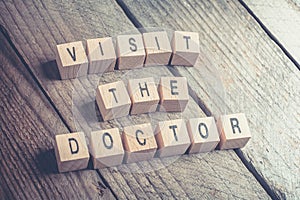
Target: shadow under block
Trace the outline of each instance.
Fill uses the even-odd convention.
[[[193,153],[197,153],[208,152],[214,150],[220,141],[219,135],[215,121],[216,120],[212,117],[208,117],[204,118],[196,118],[190,119],[187,123],[187,127],[191,143],[191,145],[188,151],[189,154]]]
[[[93,163],[94,169],[96,169],[114,166],[122,164],[123,159],[124,155],[124,151],[123,147],[120,133],[118,128],[111,128],[113,129],[103,130],[91,132],[90,142],[90,146]]]
[[[96,101],[101,114],[104,121],[121,117],[126,116],[129,114],[130,109],[131,105],[131,101],[126,88],[123,82],[122,81],[118,81],[112,83],[101,85],[96,89]]]
[[[174,31],[174,34],[172,40],[172,46],[173,54],[172,56],[171,65],[173,65],[194,66],[196,62],[199,55],[200,50],[199,47],[199,34],[196,32],[192,32]]]
[[[77,41],[79,42],[75,42],[62,44],[57,45],[56,52],[56,61],[61,78],[62,79],[69,79],[87,75],[88,67],[88,61],[85,50],[81,41]]]
[[[182,119],[177,119],[179,120],[174,120],[159,122],[159,124],[157,125],[155,133],[156,133],[155,137],[157,142],[158,148],[156,156],[161,157],[165,157],[184,154],[190,145],[191,144],[189,134],[188,134],[185,121]]]
[[[121,35],[117,36],[117,49],[118,65],[118,69],[122,70],[123,69],[130,69],[143,67],[146,55],[144,47],[142,35],[140,34],[136,34],[132,35]]]
[[[220,138],[219,148],[222,150],[223,149],[230,149],[241,148],[245,146],[251,137],[251,134],[248,125],[246,117],[244,113],[239,113],[237,114],[223,115],[218,119],[217,124],[219,132]]]
[[[162,65],[168,65],[172,52],[171,46],[166,31],[161,31],[163,32],[157,32],[143,33],[143,37],[145,49],[146,53],[145,66]]]
[[[130,113],[133,114],[138,114],[154,112],[156,111],[159,101],[159,97],[156,84],[155,83],[153,78],[144,78],[142,79],[133,79],[128,81],[128,90],[132,105]]]
[[[161,77],[158,89],[160,98],[160,106],[159,110],[161,111],[172,112],[183,112],[185,109],[189,99],[187,81],[185,77]]]
[[[125,151],[124,163],[130,163],[147,160],[153,158],[157,149],[157,144],[154,135],[152,127],[150,123],[146,123],[144,124],[136,125],[132,126],[124,127],[122,135],[122,140]]]
[[[114,70],[116,61],[116,55],[113,42],[111,37],[107,37],[105,38],[101,38],[91,39],[87,40],[87,51],[89,63],[89,67],[88,72],[89,74],[98,73],[102,73]]]
[[[89,159],[89,153],[86,142],[85,136],[83,132],[77,132],[75,133],[64,134],[56,135],[55,137],[55,141],[56,141],[54,149],[55,149],[56,160],[57,160],[58,171],[61,172],[73,171],[87,168]]]

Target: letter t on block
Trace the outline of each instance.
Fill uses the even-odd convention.
[[[55,137],[56,143],[54,148],[59,172],[64,172],[73,171],[81,169],[87,168],[89,159],[89,154],[86,142],[84,133],[82,132],[78,132],[74,133],[57,135]]]
[[[251,134],[248,125],[246,117],[244,113],[240,113],[238,114],[224,115],[220,117],[218,121],[217,120],[217,125],[219,130],[220,138],[219,148],[222,149],[231,149],[240,148],[244,147],[251,137]]]
[[[62,80],[63,79],[70,79],[86,75],[88,70],[88,61],[85,50],[81,41],[76,42],[68,43],[57,45],[56,52],[56,60],[59,71]]]

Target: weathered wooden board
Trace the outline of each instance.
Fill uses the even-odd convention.
[[[91,75],[77,79],[60,81],[56,65],[53,61],[55,57],[54,52],[55,46],[59,43],[108,36],[113,36],[128,31],[132,33],[137,31],[114,1],[107,1],[70,2],[66,1],[58,3],[51,1],[44,2],[38,1],[30,1],[14,3],[10,1],[0,2],[1,13],[0,21],[8,31],[14,44],[24,59],[24,63],[32,72],[49,99],[53,104],[71,131],[83,130],[87,133],[93,130],[150,122],[154,125],[158,121],[183,117],[187,119],[191,117],[205,116],[199,107],[191,98],[186,111],[182,114],[157,113],[123,118],[106,122],[99,123],[102,119],[96,111],[95,89],[98,84],[133,78],[154,77],[157,83],[161,76],[173,76],[166,67],[158,67],[108,73],[103,76],[99,75]],[[178,198],[182,197],[231,198],[268,198],[267,194],[245,167],[233,151],[226,151],[222,152],[216,152],[200,155],[185,156],[181,158],[174,158],[151,161],[99,170],[99,175],[104,178],[117,197],[122,199],[147,198]],[[235,183],[240,179],[243,187]],[[193,187],[189,187],[189,183],[194,180]]]
[[[0,199],[67,199],[71,198],[78,199],[89,199],[114,198],[113,194],[104,185],[96,171],[89,170],[74,172],[63,174],[58,174],[53,147],[55,134],[69,132],[55,111],[28,72],[8,43],[1,31],[0,36],[1,47],[0,52],[0,137],[0,176]]]
[[[299,105],[300,99],[299,82],[300,78],[298,69],[284,54],[280,49],[264,32],[239,2],[235,1],[173,1],[169,2],[135,1],[129,0],[124,2],[130,11],[142,26],[147,27],[158,26],[175,30],[197,31],[200,35],[200,55],[198,62],[194,68],[174,67],[173,74],[187,76],[194,96],[208,113],[214,114],[244,112],[249,120],[249,124],[253,136],[249,143],[242,151],[242,157],[246,158],[248,167],[254,166],[258,173],[275,193],[274,197],[295,199],[300,196],[300,179],[298,175],[300,171],[299,149],[300,112]]]

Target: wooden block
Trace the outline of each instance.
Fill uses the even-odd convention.
[[[191,32],[175,31],[173,36],[172,43],[172,47],[173,53],[171,63],[171,65],[175,65],[192,66],[196,63],[200,51],[199,46],[199,34],[196,32]]]
[[[115,67],[116,59],[116,55],[112,39],[111,37],[107,37],[105,38],[101,38],[91,39],[87,40],[87,49],[89,62],[89,66],[88,73],[90,74],[99,73],[103,73],[111,71],[113,71]]]
[[[191,145],[188,151],[189,154],[193,153],[208,152],[214,150],[218,144],[220,140],[219,135],[216,124],[215,123],[215,119],[212,117],[208,117],[204,118],[195,118],[191,119],[187,122],[187,126],[188,132],[190,137]]]
[[[161,157],[165,157],[184,154],[190,145],[191,144],[188,132],[187,131],[186,124],[183,119],[176,119],[178,120],[174,120],[159,122],[159,124],[157,125],[155,133],[156,133],[155,137],[158,145],[158,149],[156,155],[156,156]]]
[[[128,81],[128,90],[129,94],[132,104],[131,110],[131,114],[138,114],[154,112],[156,111],[159,101],[159,97],[156,84],[155,83],[153,78],[145,78],[141,79],[133,79]]]
[[[240,148],[244,147],[251,137],[251,134],[248,125],[246,117],[244,113],[237,113],[239,114],[224,115],[222,116],[218,119],[217,124],[220,136],[220,141],[219,148],[222,149],[231,149]]]
[[[185,77],[161,77],[160,83],[158,88],[160,99],[160,105],[159,109],[160,111],[173,112],[183,112],[185,109],[189,99],[187,81]]]
[[[55,138],[56,143],[54,148],[58,167],[58,171],[61,172],[73,171],[87,168],[89,159],[89,153],[86,142],[84,133],[82,132],[77,132],[75,133],[56,135]]]
[[[146,53],[145,52],[142,36],[141,34],[136,34],[134,35],[121,35],[117,36],[117,47],[118,65],[118,69],[122,70],[123,69],[129,69],[143,67],[144,62]]]
[[[88,67],[88,61],[85,50],[81,41],[76,42],[68,43],[57,45],[56,52],[56,60],[59,71],[62,80],[63,79],[69,79],[87,75]]]
[[[124,151],[121,139],[121,136],[118,128],[112,128],[114,129],[103,130],[91,132],[90,142],[90,146],[93,163],[94,169],[96,169],[114,166],[122,164],[123,159],[124,155]]]
[[[96,91],[96,101],[103,119],[104,121],[121,117],[128,115],[130,110],[131,104],[130,98],[128,94],[125,86],[123,82],[122,81],[119,81],[115,82],[98,86],[97,90]]]
[[[172,51],[169,39],[166,32],[162,31],[163,32],[157,32],[143,33],[143,37],[145,49],[146,53],[145,66],[162,65],[168,65],[172,54]]]
[[[122,140],[125,151],[125,155],[124,160],[125,163],[129,163],[141,161],[146,160],[153,158],[157,148],[157,143],[156,143],[154,135],[153,130],[150,123],[145,123],[147,124],[143,124],[125,127],[124,128],[122,135]]]

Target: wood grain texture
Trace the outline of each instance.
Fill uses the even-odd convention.
[[[1,45],[0,52],[0,134],[0,157],[0,173],[1,177],[0,184],[0,199],[71,199],[90,199],[113,198],[112,194],[107,188],[103,187],[103,183],[95,171],[88,170],[64,174],[65,175],[58,174],[56,164],[53,148],[54,144],[54,138],[57,133],[68,133],[68,130],[62,122],[26,69],[9,45],[1,32],[0,35],[0,41]]]
[[[198,31],[200,36],[200,56],[194,68],[176,67],[173,73],[187,77],[194,97],[207,112],[217,116],[221,114],[226,114],[242,112],[246,113],[253,136],[249,143],[242,151],[249,165],[253,166],[276,194],[277,198],[296,198],[300,196],[299,177],[294,175],[299,173],[300,162],[299,158],[300,150],[299,145],[300,141],[299,134],[300,127],[299,118],[300,112],[298,104],[300,97],[299,85],[300,79],[299,72],[296,67],[270,39],[240,4],[236,1],[192,1],[153,2],[143,1],[137,2],[129,0],[125,2],[129,9],[144,27],[158,26],[175,30]]]
[[[50,100],[54,105],[71,131],[83,130],[86,134],[93,130],[106,129],[114,127],[122,127],[136,124],[147,123],[155,124],[159,121],[181,118],[188,119],[194,117],[206,117],[198,105],[191,98],[184,113],[156,113],[122,118],[99,123],[102,119],[95,109],[95,89],[97,85],[122,80],[127,81],[134,78],[154,77],[157,85],[161,76],[172,76],[167,67],[152,67],[127,71],[118,71],[102,75],[91,75],[77,79],[60,81],[54,61],[54,49],[57,43],[67,42],[107,36],[114,36],[126,31],[137,32],[122,11],[114,1],[104,1],[98,2],[93,0],[85,2],[73,2],[65,1],[60,3],[51,1],[44,2],[38,1],[15,2],[11,1],[0,2],[1,13],[0,20],[8,31],[19,52]],[[226,151],[197,155],[171,158],[149,162],[136,163],[103,169],[98,171],[118,198],[123,199],[184,198],[196,198],[203,197],[207,199],[216,198],[268,198],[266,193],[247,170],[233,151]],[[237,185],[235,180],[240,180],[243,186]],[[187,187],[192,183],[196,187]],[[80,173],[87,173],[86,170]]]

